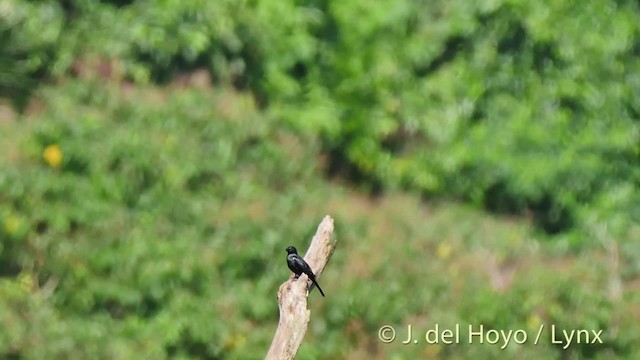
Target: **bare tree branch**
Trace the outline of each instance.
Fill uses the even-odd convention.
[[[283,360],[294,359],[306,332],[310,318],[310,312],[307,308],[308,289],[311,284],[310,279],[303,273],[298,279],[292,277],[280,286],[278,293],[278,300],[280,317],[277,329],[266,357],[267,360]],[[336,242],[332,240],[334,225],[333,219],[327,215],[320,224],[304,258],[311,268],[318,279],[336,248]]]

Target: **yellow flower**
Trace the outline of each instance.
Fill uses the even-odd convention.
[[[542,319],[537,314],[533,314],[529,316],[527,320],[527,327],[532,330],[538,329],[542,323]]]
[[[5,232],[9,235],[15,235],[18,231],[20,227],[20,221],[17,217],[11,216],[10,216],[5,219],[4,224],[4,228]]]
[[[32,275],[27,273],[22,272],[24,273],[19,274],[17,278],[20,290],[24,293],[28,293],[33,289],[34,285],[34,280]]]
[[[46,147],[43,153],[43,158],[50,166],[54,168],[58,168],[62,162],[63,158],[63,154],[61,149],[59,145],[54,144]]]
[[[239,333],[235,333],[233,334],[227,338],[224,344],[225,349],[230,350],[241,348],[245,345],[246,341],[246,337],[243,335]]]
[[[443,243],[445,242],[438,244],[437,253],[438,257],[443,260],[448,258],[451,254],[453,249],[451,245],[448,243]]]

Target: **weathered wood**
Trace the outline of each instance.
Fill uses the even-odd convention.
[[[293,276],[280,286],[277,297],[279,306],[280,317],[277,329],[266,357],[267,360],[283,360],[294,359],[297,352],[302,343],[310,318],[310,312],[307,308],[308,289],[310,288],[311,282],[307,276],[303,274],[297,279]],[[334,225],[333,219],[327,215],[320,224],[304,257],[318,279],[335,250],[336,242],[332,240]],[[332,296],[328,292],[326,296]]]

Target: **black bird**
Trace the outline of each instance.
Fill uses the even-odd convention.
[[[323,297],[325,296],[321,288],[317,282],[315,276],[307,262],[301,257],[297,254],[297,250],[294,246],[290,246],[286,248],[287,256],[287,264],[290,270],[296,274],[296,277],[298,277],[303,273],[307,275],[311,279],[313,283],[318,289]]]

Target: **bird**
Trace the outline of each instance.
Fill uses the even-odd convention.
[[[287,256],[287,264],[290,270],[296,274],[296,278],[300,276],[302,273],[306,274],[313,283],[318,289],[323,297],[326,297],[323,291],[317,282],[314,274],[311,268],[308,264],[302,257],[297,254],[297,249],[291,245],[286,248]]]

